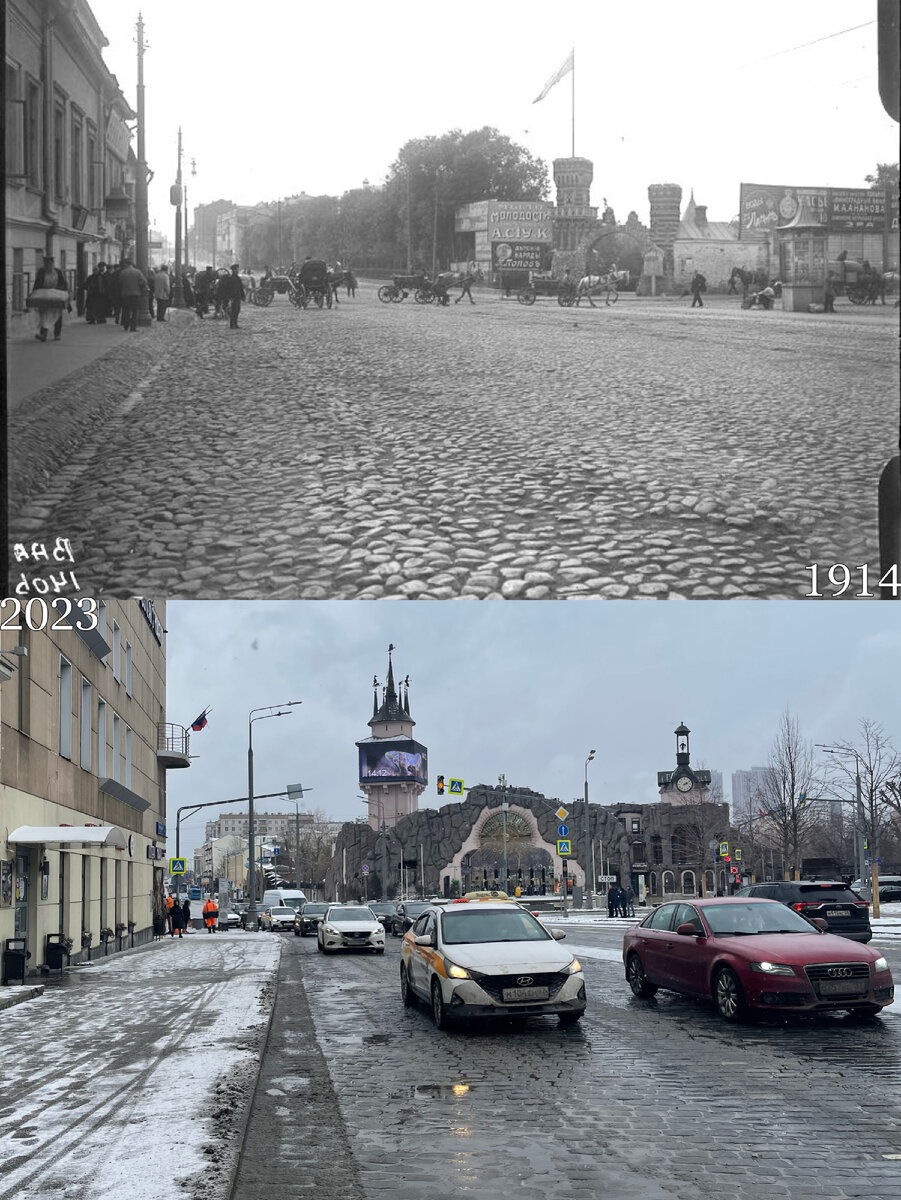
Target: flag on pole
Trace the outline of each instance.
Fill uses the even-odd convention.
[[[569,73],[574,70],[574,48],[563,63],[553,75],[549,78],[544,87],[533,103],[536,103],[544,99],[551,89],[555,85]]]
[[[207,718],[207,713],[211,710],[211,706],[209,706],[203,710],[190,726],[191,730],[195,732],[198,732],[204,729],[208,723]]]

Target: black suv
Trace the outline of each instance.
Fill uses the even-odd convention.
[[[842,882],[826,881],[776,881],[750,885],[739,889],[736,895],[777,900],[794,909],[807,919],[822,918],[827,924],[829,932],[866,944],[873,938],[869,920],[869,904]]]
[[[393,919],[396,907],[395,902],[381,901],[370,901],[368,906],[375,916],[382,924],[387,931]]]
[[[416,919],[431,906],[428,901],[403,901],[398,904],[391,924],[385,928],[391,932],[392,936],[401,936],[409,930]]]
[[[317,933],[318,925],[325,915],[330,904],[319,902],[308,902],[304,907],[295,913],[293,929],[295,936],[304,936]]]

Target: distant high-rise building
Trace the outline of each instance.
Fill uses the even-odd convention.
[[[732,772],[732,786],[731,808],[733,820],[756,814],[759,808],[765,808],[765,789],[767,774],[770,768],[758,766]]]

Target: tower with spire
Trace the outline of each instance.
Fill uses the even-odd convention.
[[[383,824],[390,828],[402,817],[417,811],[419,797],[428,785],[427,748],[413,739],[414,721],[410,713],[409,675],[396,686],[391,653],[396,649],[393,644],[388,647],[388,671],[385,684],[380,686],[377,676],[373,678],[373,714],[368,723],[372,735],[357,742],[359,757],[359,784],[368,801],[370,826],[377,831]]]

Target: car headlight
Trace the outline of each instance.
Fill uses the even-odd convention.
[[[569,975],[581,972],[582,968],[578,959],[574,959],[570,965],[563,969],[562,974]]]
[[[763,973],[770,975],[785,975],[790,976],[795,975],[795,969],[789,965],[773,963],[768,961],[763,961],[757,962],[751,961],[750,966],[752,971]]]
[[[445,958],[443,961],[446,973],[450,978],[459,979],[466,979],[471,978],[470,973],[465,969],[457,965]]]
[[[874,970],[875,972],[888,971],[889,969],[888,963],[885,957],[880,957],[873,963]]]
[[[325,933],[334,935],[338,935],[338,930],[326,924],[323,924],[323,929]]]

